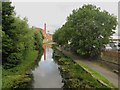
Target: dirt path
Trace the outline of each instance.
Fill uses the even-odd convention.
[[[79,60],[83,63],[87,65],[89,67],[98,72],[111,82],[117,87],[118,87],[118,75],[111,71],[107,69],[92,61],[88,60],[84,60],[82,59],[78,56],[74,54],[69,51],[67,51],[61,48],[57,48],[60,50],[65,54],[69,56],[74,60]]]

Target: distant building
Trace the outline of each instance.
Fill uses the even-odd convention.
[[[44,38],[44,42],[48,42],[52,41],[52,34],[46,33],[46,24],[44,24],[44,29],[38,28],[36,26],[36,31],[42,30],[40,31],[42,31],[42,34]]]
[[[112,39],[113,42],[120,42],[120,36],[113,36]]]
[[[113,50],[120,49],[119,45],[120,43],[120,36],[114,36],[113,35],[112,40],[109,44],[110,46]]]
[[[51,34],[47,34],[47,38],[46,36],[47,41],[52,41],[52,35]]]

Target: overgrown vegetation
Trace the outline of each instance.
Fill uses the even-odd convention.
[[[0,0],[0,82],[1,80],[0,84],[0,88],[2,88],[2,2]]]
[[[27,53],[26,57],[22,62],[22,63],[14,67],[15,68],[7,69],[7,70],[3,68],[2,71],[2,86],[3,90],[5,88],[30,88],[29,82],[30,83],[32,79],[31,80],[30,70],[34,63],[37,56],[38,51],[37,53],[37,51],[32,52],[28,51],[28,55]]]
[[[1,30],[2,36],[2,66],[3,64],[2,71],[2,88],[27,88],[31,87],[27,84],[30,84],[31,78],[30,70],[34,64],[34,63],[38,56],[40,56],[42,52],[42,44],[43,38],[42,34],[40,30],[38,31],[37,32],[35,28],[30,28],[28,24],[27,23],[27,18],[21,19],[20,17],[16,17],[15,15],[14,8],[15,7],[11,6],[11,2],[2,2],[2,32]]]
[[[69,48],[73,51],[77,53],[82,56],[89,57],[90,57],[94,58],[99,56],[102,49],[105,45],[109,43],[110,39],[110,36],[113,35],[115,28],[116,30],[117,20],[115,16],[110,14],[106,11],[105,10],[103,11],[95,6],[90,4],[86,5],[84,5],[80,8],[75,10],[73,10],[72,14],[71,14],[67,17],[67,21],[62,27],[57,30],[53,36],[53,40],[59,44],[60,45],[64,46],[65,48]]]
[[[110,88],[110,90],[114,88],[111,88],[101,83],[95,78],[94,78],[89,74],[91,73],[85,72],[87,71],[83,69],[80,65],[75,62],[70,58],[66,56],[61,52],[54,47],[54,55],[53,53],[54,60],[61,66],[59,67],[62,77],[63,77],[63,81],[64,85],[63,88],[71,88],[79,90],[82,89],[88,89],[88,88],[92,89],[96,89],[101,88],[109,90]]]

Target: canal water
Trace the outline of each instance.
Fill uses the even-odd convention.
[[[52,48],[46,47],[48,48],[44,48],[44,52],[42,56],[40,61],[38,62],[38,66],[36,67],[32,70],[33,78],[33,85],[32,83],[33,88],[61,88],[63,85],[62,80],[62,76],[61,78],[60,72],[58,68],[60,66],[58,66],[56,62],[55,64],[53,57],[52,59],[53,52]]]

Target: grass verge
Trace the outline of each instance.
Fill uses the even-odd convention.
[[[96,79],[101,81],[107,86],[113,88],[117,88],[103,76],[96,71],[93,70],[79,60],[75,60],[75,62],[76,62],[83,68],[88,72]]]

